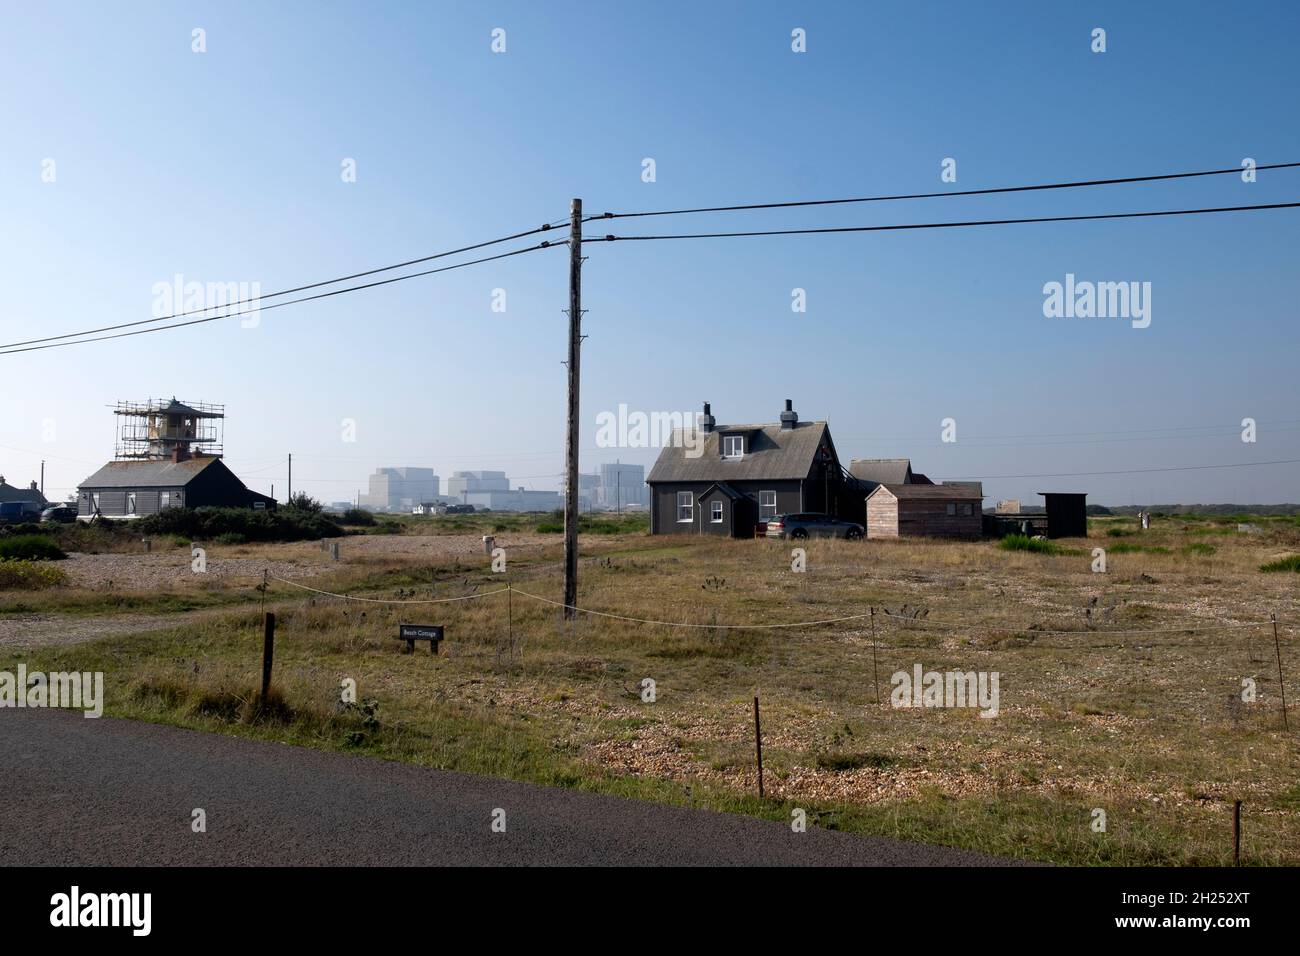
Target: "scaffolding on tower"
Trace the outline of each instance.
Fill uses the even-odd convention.
[[[200,457],[221,457],[223,452],[224,405],[200,402],[180,402],[174,397],[168,400],[149,399],[143,402],[120,401],[113,407],[116,420],[115,460],[141,459],[182,461]]]

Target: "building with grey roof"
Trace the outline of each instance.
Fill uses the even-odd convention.
[[[845,477],[826,421],[800,421],[788,399],[777,423],[716,425],[707,402],[698,424],[699,433],[687,436],[679,429],[659,456],[646,481],[650,488],[651,532],[657,534],[712,534],[752,538],[757,524],[782,513],[825,512],[857,521],[863,496],[846,494],[856,484]]]

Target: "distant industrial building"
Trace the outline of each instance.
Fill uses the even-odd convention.
[[[645,466],[614,462],[600,465],[597,471],[591,474],[579,473],[578,502],[580,511],[606,510],[611,511],[645,509],[649,503],[649,490],[645,482]]]
[[[441,480],[432,468],[408,467],[386,467],[377,469],[369,478],[369,492],[359,496],[358,506],[367,510],[381,512],[410,512],[416,505],[438,499]]]
[[[446,499],[456,504],[471,505],[477,510],[529,512],[534,511],[550,511],[563,507],[563,498],[558,492],[529,490],[521,487],[512,490],[505,471],[455,471],[447,481]]]
[[[621,510],[627,508],[642,508],[649,505],[649,490],[645,482],[645,468],[641,465],[615,463],[611,464],[602,464],[599,468],[599,482],[596,492],[596,506],[608,510]]]
[[[597,506],[601,483],[601,477],[599,473],[588,474],[578,473],[578,506],[580,511],[593,511]]]
[[[447,481],[447,497],[454,499],[461,503],[468,503],[462,500],[463,495],[470,493],[510,491],[510,483],[504,471],[469,471],[457,470]]]

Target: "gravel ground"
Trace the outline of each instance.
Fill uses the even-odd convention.
[[[112,613],[91,618],[59,613],[36,613],[0,617],[0,648],[29,648],[73,644],[119,634],[140,633],[174,627],[181,613],[187,621],[231,613],[230,606],[202,610],[164,613]],[[67,572],[74,587],[99,591],[138,591],[192,589],[198,576],[191,569],[190,552],[184,547],[143,553],[72,554],[59,565]],[[242,546],[208,546],[204,585],[216,588],[257,583],[266,569],[274,578],[309,579],[339,569],[315,541],[289,544]],[[480,535],[446,536],[352,536],[339,539],[341,565],[410,560],[442,561],[452,557],[467,562],[488,560]],[[556,535],[521,534],[497,537],[496,545],[506,548],[508,561],[512,555],[535,556],[542,547],[559,543]]]
[[[74,553],[60,565],[68,574],[74,587],[96,590],[146,591],[193,584],[190,551],[184,547],[147,553]],[[268,569],[272,576],[284,578],[307,578],[337,570],[317,541],[288,544],[240,546],[206,545],[206,581],[235,583],[241,581],[254,582]],[[409,559],[442,560],[452,557],[467,561],[487,559],[480,535],[435,536],[361,535],[338,538],[341,564]],[[526,555],[561,541],[557,535],[520,534],[497,537],[496,545],[507,549],[507,558],[516,550]]]

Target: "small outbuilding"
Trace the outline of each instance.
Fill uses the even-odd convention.
[[[982,486],[976,482],[937,484],[880,483],[866,498],[866,533],[868,538],[883,538],[907,536],[963,537],[968,538],[980,537],[982,531]]]
[[[1039,492],[1046,500],[1047,538],[1087,537],[1086,493]]]

